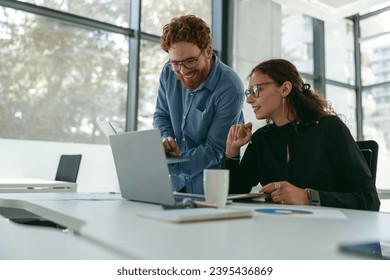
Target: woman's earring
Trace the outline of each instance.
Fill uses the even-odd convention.
[[[285,97],[283,97],[282,100],[282,116],[284,116],[285,108]]]

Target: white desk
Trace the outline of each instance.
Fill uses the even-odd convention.
[[[390,238],[390,213],[385,213],[329,208],[297,207],[269,204],[234,204],[239,207],[260,208],[275,208],[316,210],[321,210],[324,215],[338,213],[336,218],[312,218],[296,215],[268,215],[255,212],[253,218],[230,220],[213,221],[198,223],[178,224],[142,218],[137,215],[145,210],[160,209],[160,206],[117,199],[105,201],[89,201],[85,200],[65,201],[48,201],[43,194],[0,194],[0,207],[11,207],[28,210],[38,215],[68,227],[83,239],[124,258],[153,259],[353,259],[357,257],[339,252],[338,247],[339,243]],[[21,231],[20,238],[27,238]],[[340,215],[345,215],[345,219],[339,219]]]
[[[9,221],[0,216],[0,259],[17,260],[26,260],[30,259],[41,260],[48,260],[52,259],[59,260],[64,260],[75,259],[79,260],[102,259],[122,259],[124,256],[98,246],[92,242],[71,234],[67,234],[55,229],[31,226],[25,226],[16,224]]]

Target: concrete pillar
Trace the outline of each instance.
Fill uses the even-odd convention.
[[[281,54],[281,6],[271,0],[239,0],[234,2],[234,33],[232,57],[229,58],[229,63],[237,72],[244,83],[246,88],[248,85],[248,75],[252,68],[263,61],[272,58],[280,58]],[[250,106],[245,102],[244,109],[244,114],[246,122],[251,121],[254,125],[254,130],[265,123],[262,121],[256,120]]]

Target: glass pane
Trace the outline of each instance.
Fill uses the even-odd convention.
[[[285,6],[282,6],[282,57],[290,61],[302,72],[310,74],[314,74],[313,53],[313,29],[312,18],[302,14],[298,13],[294,10],[292,10]]]
[[[329,21],[325,22],[325,45],[326,75],[327,79],[334,80],[352,85],[355,84],[355,74],[354,51],[354,45],[353,22],[345,19]]]
[[[360,36],[363,38],[374,36],[382,33],[389,32],[390,30],[390,11],[386,11],[377,15],[369,17],[360,21]]]
[[[7,138],[91,143],[108,143],[95,123],[96,118],[108,118],[117,120],[119,124],[124,124],[127,92],[128,39],[124,36],[95,30],[83,29],[46,18],[10,9],[0,8],[0,94],[0,117],[2,125],[0,136]]]
[[[159,83],[159,77],[164,63],[168,60],[168,56],[161,48],[159,44],[146,41],[141,41],[140,62],[140,67],[139,86],[140,90],[139,94],[138,113],[138,128],[139,130],[152,128],[152,122]]]
[[[314,83],[315,82],[311,79],[305,78],[307,77],[302,77],[304,82],[305,83],[309,84],[311,87],[311,89],[313,89]]]
[[[390,30],[389,11],[381,14],[361,21],[360,26],[362,35],[360,39],[361,43],[362,76],[362,81],[363,85],[369,85],[377,83],[386,82],[390,80]]]
[[[163,26],[168,23],[169,23],[172,18],[175,17],[188,14],[193,14],[203,19],[207,23],[211,26],[211,1],[207,0],[161,0],[157,1],[153,0],[142,0],[141,15],[142,19],[141,26],[141,30],[144,32],[153,34],[159,36],[161,36]]]
[[[130,9],[130,0],[90,0],[86,1],[64,0],[22,0],[22,2],[26,2],[41,6],[85,17],[123,27],[129,27]]]
[[[386,85],[373,87],[363,91],[364,116],[363,121],[363,129],[364,139],[373,139],[378,142],[379,146],[378,173],[377,184],[378,188],[382,188],[386,185],[389,189],[390,173],[388,172],[390,164],[390,84]]]
[[[356,139],[357,137],[357,132],[356,125],[357,127],[356,112],[356,95],[354,90],[352,90],[327,84],[326,87],[326,99],[331,103],[333,108],[337,114],[341,115],[341,118],[349,128],[353,137]]]
[[[381,9],[382,9],[386,8],[390,6],[390,1],[388,1],[382,0],[384,1],[379,1],[379,3],[377,5],[371,6],[368,10],[360,11],[359,15],[363,15],[377,11]]]

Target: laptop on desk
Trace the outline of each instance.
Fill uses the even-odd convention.
[[[76,192],[77,188],[77,183],[71,182],[58,181],[48,180],[36,178],[0,178],[0,193],[19,193],[35,192],[33,193],[42,192]]]
[[[113,125],[108,121],[96,120],[97,123],[101,129],[107,137],[108,138],[112,135],[116,135],[118,134]],[[189,161],[189,159],[180,157],[170,154],[165,154],[166,160],[168,164],[182,163],[183,162]]]
[[[201,195],[174,193],[169,174],[168,167],[160,137],[160,132],[156,129],[149,130],[137,131],[111,135],[109,137],[110,144],[112,151],[120,188],[123,199],[173,206],[177,203],[177,198],[182,199],[187,197],[201,200],[205,197]],[[249,195],[247,194],[241,196]]]
[[[120,188],[121,194],[124,199],[165,205],[174,205],[176,201],[174,196],[166,159],[160,137],[160,132],[156,129],[149,130],[137,131],[111,135],[109,136],[109,140],[112,151]]]
[[[114,135],[118,133],[117,132],[115,128],[113,126],[109,121],[97,120],[96,121],[96,122],[100,128],[107,137],[107,139],[110,135]]]

